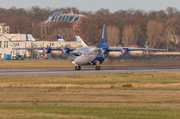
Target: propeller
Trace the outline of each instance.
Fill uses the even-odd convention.
[[[120,57],[121,61],[124,61],[124,50],[121,50],[121,56]]]
[[[102,49],[101,48],[100,52],[105,60],[106,58],[107,60],[107,55],[106,50]]]
[[[66,52],[63,48],[62,52],[58,57],[60,60],[61,58],[64,53],[65,52]]]
[[[122,61],[124,61],[124,53],[125,55],[124,47],[125,43],[122,43],[122,47],[120,59]]]
[[[124,48],[125,43],[122,43],[122,47],[120,59],[122,60],[120,61],[124,61],[124,55],[129,53],[129,52],[128,48]]]
[[[68,47],[66,45],[62,50],[62,52],[58,57],[60,60],[63,54],[64,54],[68,56],[69,56],[69,52],[70,52]]]
[[[51,47],[50,46],[48,47],[43,49],[43,53],[46,59],[47,57],[49,59],[51,56],[48,54],[51,53]]]

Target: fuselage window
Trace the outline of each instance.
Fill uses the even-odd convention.
[[[82,54],[81,52],[72,52],[72,55],[79,56],[83,55]]]

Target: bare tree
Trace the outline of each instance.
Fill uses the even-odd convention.
[[[73,34],[73,29],[71,28],[67,28],[63,27],[65,28],[58,28],[54,30],[54,32],[50,35],[50,39],[49,40],[53,41],[57,40],[57,36],[55,35],[60,34],[62,36],[65,41],[73,41],[73,38],[75,41],[75,36],[74,38],[75,34]]]
[[[134,30],[132,26],[133,25],[125,25],[123,29],[123,38],[122,36],[123,43],[124,41],[127,46],[128,46],[128,45],[133,43],[134,39]]]
[[[134,44],[137,44],[139,37],[141,33],[141,29],[139,25],[135,25],[133,26],[134,30]]]
[[[176,31],[179,26],[179,20],[176,18],[170,18],[166,23],[165,27],[164,36],[164,41],[166,42],[167,50],[168,52],[169,48],[169,42],[173,40],[174,39],[178,39],[174,36],[176,36]]]
[[[101,8],[100,10],[96,11],[96,15],[97,14],[105,16],[110,14],[110,10],[109,9],[105,9]]]
[[[107,32],[108,42],[110,46],[117,46],[119,43],[119,36],[120,30],[116,27],[118,26],[108,25],[107,28]]]
[[[162,33],[163,27],[161,22],[153,21],[149,21],[147,25],[147,36],[148,36],[147,40],[150,45],[151,48],[155,48],[154,47],[157,43],[161,41],[162,37]]]
[[[166,9],[166,13],[167,13],[169,17],[176,17],[176,16],[178,12],[178,10],[176,8],[172,7],[167,7]]]

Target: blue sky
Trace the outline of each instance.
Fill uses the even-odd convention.
[[[126,10],[131,8],[138,9],[142,9],[146,11],[147,12],[151,10],[164,10],[169,6],[177,8],[179,11],[180,5],[180,0],[0,0],[0,7],[8,9],[9,8],[13,6],[17,7],[18,8],[30,8],[33,6],[39,6],[40,8],[44,8],[48,7],[53,8],[72,7],[76,7],[78,9],[82,11],[92,11],[94,12],[100,9],[101,8],[108,9],[112,12],[114,12],[121,9]]]

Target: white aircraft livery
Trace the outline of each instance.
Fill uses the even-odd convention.
[[[96,70],[100,70],[101,68],[100,66],[103,62],[105,60],[108,58],[108,53],[112,51],[113,51],[121,52],[123,57],[125,55],[123,54],[128,54],[130,50],[131,51],[148,50],[166,50],[164,49],[146,48],[127,47],[109,47],[108,42],[107,35],[106,24],[104,24],[102,36],[102,39],[96,47],[67,47],[69,46],[63,47],[41,47],[23,48],[13,48],[14,50],[25,49],[32,49],[43,50],[43,52],[49,53],[53,50],[62,51],[62,54],[58,57],[61,57],[63,53],[64,54],[68,57],[71,62],[71,63],[75,65],[75,70],[81,70],[81,66],[85,65],[89,65],[94,66],[95,64],[95,68]]]
[[[81,47],[88,47],[81,38],[80,36],[76,36],[76,40],[80,42],[81,42]]]
[[[35,41],[35,40],[31,34],[27,34],[28,40],[31,41]]]

